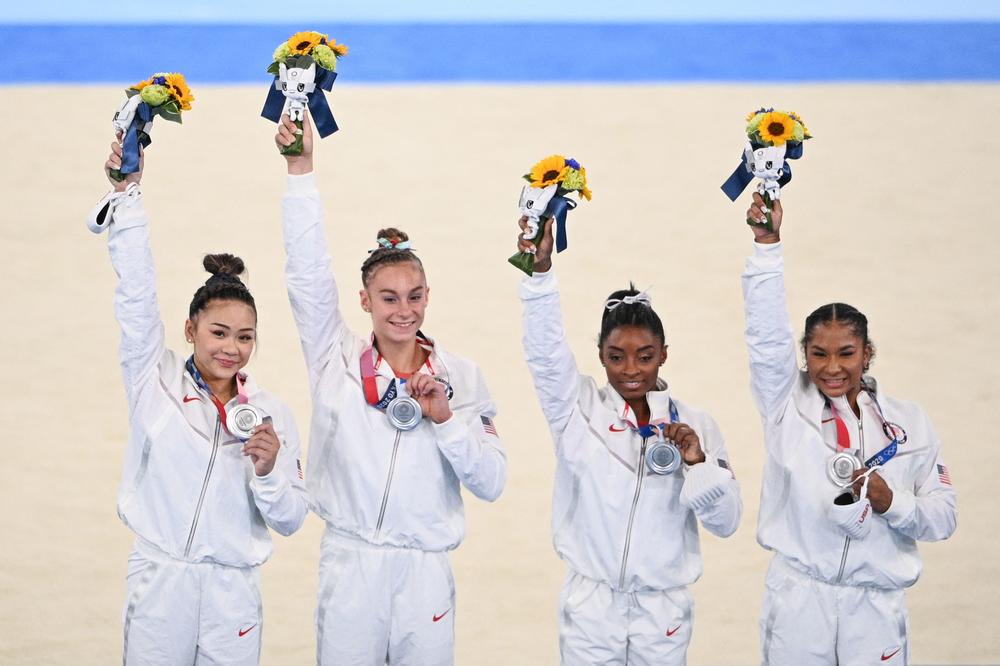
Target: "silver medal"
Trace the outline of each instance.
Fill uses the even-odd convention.
[[[260,409],[248,403],[244,403],[236,405],[227,411],[226,418],[226,427],[229,432],[236,437],[243,440],[249,440],[253,434],[253,429],[264,422],[264,416]]]
[[[662,475],[670,474],[677,470],[681,465],[681,456],[679,451],[673,443],[661,438],[652,443],[647,449],[645,457],[645,462],[648,469],[654,473]]]
[[[857,470],[861,468],[861,463],[855,455],[846,452],[842,452],[831,456],[828,462],[828,476],[833,483],[840,487],[848,487],[853,481],[853,473]]]
[[[408,431],[418,426],[423,416],[421,407],[417,401],[406,393],[405,382],[399,382],[399,394],[389,403],[385,411],[389,421],[397,430]]]

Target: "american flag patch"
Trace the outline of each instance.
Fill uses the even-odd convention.
[[[296,461],[297,468],[298,478],[304,480],[304,476],[302,466],[299,458]]]
[[[937,464],[937,469],[940,483],[948,485],[952,485],[950,474],[946,466],[942,464]]]
[[[493,422],[489,417],[485,415],[481,415],[481,420],[484,431],[488,434],[498,437],[498,434]]]

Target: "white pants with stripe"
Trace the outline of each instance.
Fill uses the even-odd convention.
[[[327,527],[322,540],[317,614],[317,663],[321,666],[347,665],[374,666],[392,665],[435,666],[453,664],[455,605],[455,587],[447,553],[376,545],[338,533]]]
[[[254,666],[259,663],[262,625],[262,610],[257,567],[240,568],[208,563],[189,563],[175,560],[138,540],[129,558],[126,603],[124,613],[124,662],[127,666],[150,665],[224,665]]]
[[[680,587],[662,591],[618,592],[604,583],[590,579],[570,570],[567,574],[560,600],[559,631],[561,663],[565,666],[620,665],[641,666],[654,664],[668,666],[685,664],[687,648],[692,634],[693,600],[687,587]]]
[[[901,665],[909,663],[908,629],[909,621],[904,591],[833,585],[815,579],[795,569],[781,555],[774,555],[768,572],[760,625],[763,663],[769,666],[857,666],[874,664]]]

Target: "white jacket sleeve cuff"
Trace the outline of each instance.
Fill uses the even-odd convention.
[[[307,195],[317,191],[315,172],[299,175],[287,175],[287,195],[292,196],[296,196]]]
[[[893,498],[890,507],[883,513],[883,517],[888,521],[889,525],[895,529],[903,528],[910,523],[916,510],[916,497],[910,492],[903,490],[899,490],[892,488],[893,494]]]
[[[449,419],[441,423],[432,423],[435,431],[438,442],[446,446],[452,443],[464,441],[467,434],[467,426],[453,413]]]
[[[697,512],[710,506],[723,496],[732,477],[730,471],[711,463],[706,462],[696,464],[687,468],[683,486],[679,500],[682,505]]]
[[[124,197],[121,202],[116,205],[113,212],[113,227],[119,230],[148,224],[148,218],[144,209],[141,195],[130,197]]]
[[[781,241],[769,244],[753,242],[754,251],[750,259],[755,265],[760,266],[772,267],[780,263],[783,259],[783,253]]]
[[[252,474],[250,484],[254,491],[262,491],[267,494],[272,494],[282,488],[285,484],[286,480],[279,470],[278,460],[276,460],[273,469],[267,474],[259,477],[255,472]]]
[[[519,289],[521,299],[526,300],[553,293],[558,292],[558,281],[554,269],[551,269],[544,273],[534,273],[530,276],[526,276],[522,279]]]

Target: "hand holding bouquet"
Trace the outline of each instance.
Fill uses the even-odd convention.
[[[521,237],[537,245],[544,231],[543,222],[554,217],[556,221],[556,250],[561,253],[567,246],[565,223],[568,211],[576,207],[577,202],[566,197],[575,191],[580,199],[591,200],[591,192],[587,185],[586,170],[576,160],[558,155],[552,155],[535,164],[529,173],[522,176],[530,184],[523,187],[519,204],[521,214],[527,218],[527,227]],[[511,264],[529,275],[533,273],[534,257],[532,252],[520,252],[507,259]]]
[[[761,108],[747,116],[747,139],[741,163],[722,186],[723,191],[734,202],[754,177],[759,179],[757,190],[764,200],[765,228],[772,232],[770,205],[780,198],[780,189],[792,179],[791,167],[786,160],[801,158],[804,141],[812,137],[801,118],[793,112],[786,112],[768,108]],[[748,218],[747,224],[758,224]]]
[[[126,90],[127,99],[115,114],[113,124],[115,131],[121,133],[122,155],[122,164],[120,169],[109,170],[109,176],[120,183],[128,174],[136,172],[139,168],[140,147],[145,148],[151,143],[150,132],[153,118],[158,115],[169,121],[182,123],[181,113],[191,109],[191,103],[194,98],[183,76],[178,73],[157,73],[148,79],[132,86]]]
[[[327,35],[311,31],[296,33],[278,46],[273,55],[273,61],[266,71],[275,77],[262,111],[262,116],[278,123],[282,114],[286,112],[298,127],[298,137],[295,143],[281,149],[281,153],[287,155],[300,155],[302,151],[302,123],[307,105],[320,137],[325,137],[335,132],[338,128],[323,92],[331,90],[336,76],[336,63],[339,58],[347,55],[348,47],[343,44],[338,44]]]

